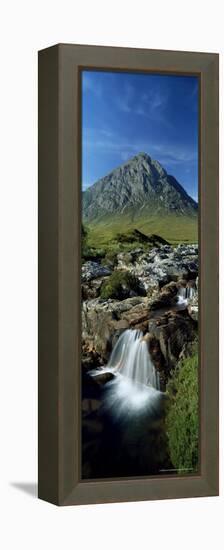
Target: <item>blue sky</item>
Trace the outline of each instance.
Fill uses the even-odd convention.
[[[90,71],[84,70],[82,74],[82,186],[84,190],[96,181],[127,160],[140,152],[145,152],[162,164],[169,174],[173,175],[193,198],[197,200],[198,190],[198,77],[190,76],[162,75],[104,71]]]

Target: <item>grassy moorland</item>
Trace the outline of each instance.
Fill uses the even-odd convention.
[[[157,213],[157,215],[133,221],[128,217],[117,215],[89,224],[85,224],[88,235],[88,246],[98,249],[111,250],[127,249],[140,244],[136,238],[136,243],[126,240],[126,242],[120,238],[121,234],[128,236],[135,228],[147,236],[154,234],[158,235],[166,240],[171,244],[188,243],[197,243],[198,239],[198,217],[177,216],[172,214],[159,218]]]

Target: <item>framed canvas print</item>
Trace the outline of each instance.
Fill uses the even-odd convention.
[[[218,495],[218,54],[70,45],[60,44],[39,52],[39,498],[61,505],[207,496]]]

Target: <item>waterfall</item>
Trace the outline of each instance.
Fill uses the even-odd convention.
[[[112,352],[108,365],[109,368],[129,379],[139,384],[148,385],[158,390],[160,389],[159,373],[156,370],[151,360],[148,349],[147,343],[143,338],[143,333],[139,330],[126,330],[119,338]]]
[[[195,294],[195,288],[190,286],[186,286],[186,287],[181,286],[178,291],[178,295],[177,293],[178,298],[178,302],[179,304],[183,304],[185,303],[187,304],[189,299],[192,299]]]
[[[186,290],[187,295],[187,299],[192,299],[195,293],[195,289],[192,287],[187,287]]]
[[[187,298],[186,293],[186,287],[183,287],[181,286],[178,291],[178,296],[182,298],[184,300]]]
[[[94,377],[102,373],[109,372],[114,373],[114,378],[105,384],[104,391],[103,406],[103,410],[110,411],[114,418],[124,422],[136,415],[149,414],[157,414],[159,409],[161,400],[163,395],[160,391],[160,381],[159,374],[152,363],[146,342],[143,337],[143,333],[139,330],[128,330],[122,333],[115,345],[107,366],[89,372],[90,375]]]

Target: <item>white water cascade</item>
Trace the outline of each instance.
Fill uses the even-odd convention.
[[[186,305],[188,304],[188,300],[193,298],[195,294],[195,288],[193,287],[188,286],[184,287],[181,286],[179,289],[177,296],[179,305]]]
[[[104,408],[109,409],[113,413],[114,417],[122,418],[127,418],[131,415],[148,411],[155,411],[159,404],[161,398],[159,373],[156,370],[151,360],[148,349],[147,343],[144,339],[143,334],[140,330],[126,330],[121,335],[115,345],[107,366],[89,372],[93,377],[103,373],[110,372],[114,374],[114,378],[105,385],[105,393]]]
[[[158,390],[160,389],[159,373],[156,370],[152,362],[148,351],[147,344],[143,337],[143,333],[139,330],[126,330],[119,338],[113,350],[107,367],[139,384],[148,385]]]

